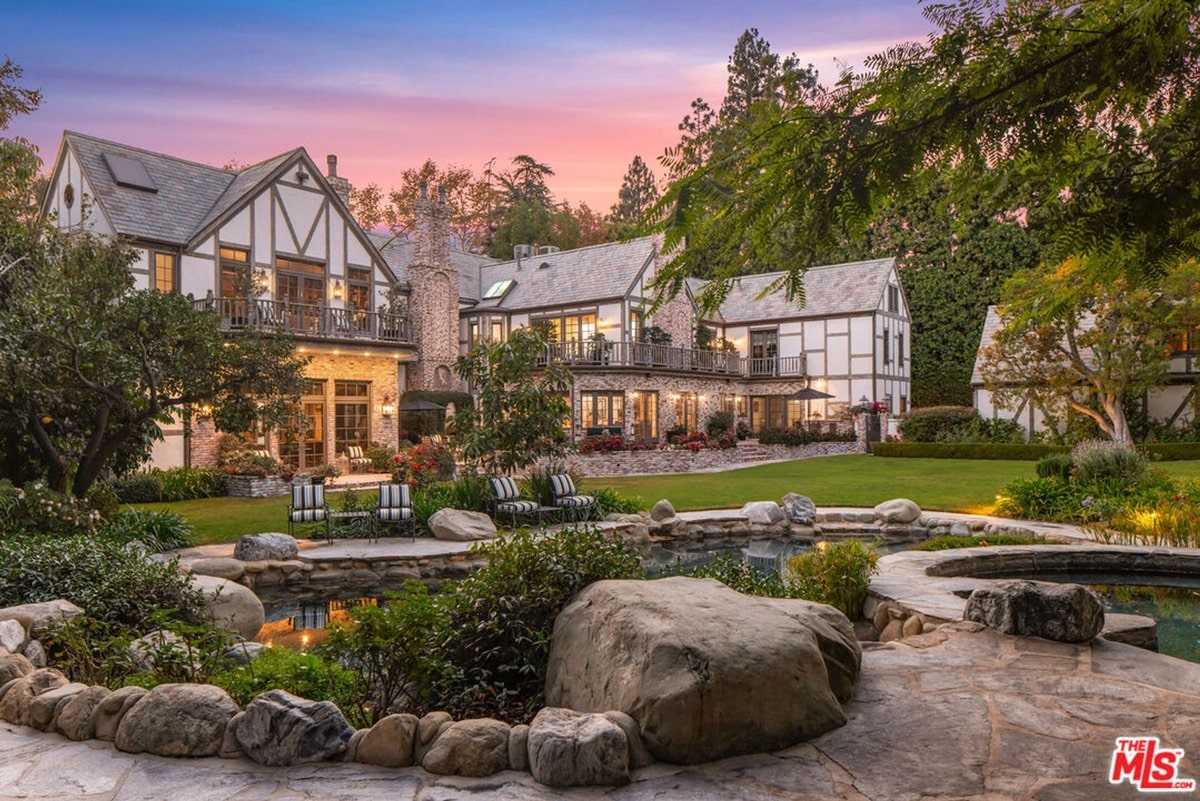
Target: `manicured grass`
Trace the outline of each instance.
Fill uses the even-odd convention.
[[[648,505],[667,497],[678,511],[736,507],[753,500],[780,500],[785,493],[794,492],[811,497],[818,506],[871,506],[894,497],[908,497],[924,509],[986,514],[992,510],[997,494],[1008,481],[1035,476],[1033,462],[872,457],[867,455],[825,457],[757,466],[727,472],[589,479],[582,482],[582,489],[608,487],[627,495],[641,497]],[[242,534],[286,530],[287,497],[259,499],[227,498],[145,505],[141,508],[176,510],[195,527],[198,543],[235,542]],[[1178,477],[1200,477],[1200,461],[1161,462],[1154,466]],[[322,536],[318,527],[297,528],[297,536]],[[341,509],[340,494],[330,493],[331,508]]]
[[[819,506],[872,506],[894,497],[908,497],[924,509],[989,514],[1002,487],[1012,480],[1035,477],[1034,462],[1010,461],[901,458],[885,458],[862,455],[849,455],[815,458],[714,473],[587,479],[583,487],[609,487],[627,495],[637,495],[650,504],[667,497],[678,511],[735,507],[754,500],[780,500],[787,491],[809,496]],[[1156,463],[1173,477],[1200,477],[1200,461]]]

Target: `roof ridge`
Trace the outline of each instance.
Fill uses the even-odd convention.
[[[65,137],[77,137],[97,143],[116,146],[122,148],[188,165],[199,167],[210,171],[228,175],[231,179],[239,172],[180,157],[121,142],[67,129],[63,131]]]
[[[536,254],[526,257],[522,257],[521,261],[534,260],[540,255],[545,256],[553,255],[559,256],[610,247],[625,245],[629,245],[648,240],[653,241],[653,235],[626,240],[621,240],[599,243],[566,250],[561,250],[551,254]],[[517,263],[518,259],[509,259],[501,261],[497,261],[485,266],[491,267]]]

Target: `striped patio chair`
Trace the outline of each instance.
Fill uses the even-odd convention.
[[[288,508],[288,527],[289,535],[294,535],[294,524],[324,523],[326,538],[329,538],[329,507],[325,500],[323,485],[310,484],[293,486],[291,503]]]
[[[350,472],[355,472],[356,470],[369,468],[371,464],[371,460],[365,456],[364,449],[360,446],[351,445],[346,447],[345,453],[348,460]]]
[[[581,519],[588,520],[596,507],[596,500],[595,496],[579,494],[569,474],[558,474],[550,477],[550,481],[554,505],[564,513],[573,522]]]
[[[518,518],[522,516],[535,516],[540,523],[541,517],[541,506],[536,502],[527,500],[522,498],[514,480],[510,477],[490,478],[493,494],[494,517],[498,518],[502,515],[510,515],[514,528],[518,523]]]
[[[390,525],[396,525],[408,528],[411,537],[415,540],[415,516],[412,504],[410,486],[406,484],[383,483],[379,484],[379,501],[377,511],[378,520],[381,526]]]

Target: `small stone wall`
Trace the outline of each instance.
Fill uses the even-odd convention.
[[[724,469],[751,461],[779,461],[800,459],[817,456],[862,453],[862,445],[855,442],[821,442],[797,447],[778,445],[760,445],[755,447],[751,457],[744,447],[725,449],[704,449],[694,452],[685,449],[669,450],[620,451],[603,454],[572,454],[566,458],[567,469],[574,474],[586,477],[700,472]]]
[[[232,475],[225,478],[226,495],[233,497],[250,497],[257,498],[287,495],[290,491],[291,484],[277,476],[257,477]]]

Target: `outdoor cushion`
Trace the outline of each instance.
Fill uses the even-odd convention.
[[[557,506],[568,508],[578,508],[595,505],[595,498],[591,496],[574,495],[562,496],[556,497],[555,502]]]
[[[490,478],[494,496],[497,501],[507,501],[519,498],[520,494],[515,482],[511,477]]]
[[[292,507],[299,509],[308,509],[325,506],[324,491],[324,486],[317,484],[308,484],[304,485],[297,485],[292,487]]]
[[[539,504],[529,501],[516,500],[518,501],[506,501],[497,503],[497,511],[515,513],[520,514],[533,512],[539,509]]]
[[[380,495],[379,508],[392,508],[411,507],[411,487],[407,484],[379,484]]]
[[[553,493],[556,497],[568,496],[572,496],[577,494],[576,488],[570,475],[566,474],[558,474],[550,477],[550,480]]]
[[[379,520],[387,522],[390,521],[400,521],[412,519],[413,511],[411,508],[399,507],[380,507],[378,511]]]

